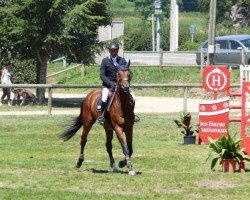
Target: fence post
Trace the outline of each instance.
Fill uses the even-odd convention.
[[[66,68],[67,68],[67,64],[66,57],[63,57],[63,67]]]
[[[160,54],[159,57],[159,64],[161,69],[163,69],[163,53],[162,49],[160,49],[159,54]]]
[[[49,87],[48,90],[48,115],[51,115],[52,107],[52,87]]]
[[[188,91],[188,87],[184,87],[183,98],[183,112],[187,112],[187,101]]]
[[[205,63],[204,62],[204,51],[202,47],[201,50],[201,55],[200,62],[201,60],[200,69],[201,75],[203,71],[203,67]]]
[[[242,47],[241,53],[242,65],[244,65],[244,67],[246,63],[245,62],[245,52],[243,48]]]
[[[85,74],[85,68],[84,64],[81,63],[81,76],[83,77]]]

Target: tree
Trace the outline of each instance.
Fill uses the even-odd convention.
[[[57,54],[62,54],[73,61],[77,61],[87,64],[93,61],[94,52],[98,51],[97,30],[98,26],[107,25],[111,23],[111,17],[109,14],[108,0],[41,0],[37,1],[31,0],[13,0],[11,1],[0,1],[0,43],[1,47],[10,51],[12,56],[18,55],[25,59],[35,59],[36,63],[36,82],[40,84],[46,83],[47,62],[50,56]],[[45,89],[38,89],[37,93],[38,100],[41,104],[45,98]]]
[[[189,12],[191,11],[195,12],[193,11],[198,11],[199,9],[198,0],[182,0],[183,2],[183,11]]]
[[[241,21],[241,26],[248,26],[248,25],[250,21],[250,10],[249,3],[250,5],[250,0],[219,0],[221,1],[217,1],[217,6],[216,19],[218,24],[221,24],[228,27],[235,25],[234,24],[239,22],[239,19],[236,19],[235,16],[236,14],[240,16],[240,17],[245,19]],[[211,1],[203,0],[199,0],[199,4],[200,10],[201,12],[208,13],[210,2]]]
[[[155,0],[134,0],[135,5],[135,9],[139,11],[141,15],[145,18],[147,18],[153,14],[154,14],[154,4]],[[170,8],[171,0],[161,0],[161,5],[163,13],[163,14],[165,17],[169,17],[170,15]],[[177,4],[179,5],[180,8],[182,5],[182,0],[177,0]]]
[[[237,12],[236,17],[237,19],[236,20],[240,27],[244,26],[248,26],[250,23],[250,0],[242,0],[238,1],[234,0],[234,7],[232,7],[231,17],[232,16],[236,13],[233,12],[235,11]],[[234,26],[235,26],[235,22],[233,18],[231,18]],[[238,17],[237,15],[238,13]]]

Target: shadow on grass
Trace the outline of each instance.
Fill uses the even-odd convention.
[[[110,171],[112,170],[107,170],[97,169],[91,168],[93,169],[89,169],[86,171],[91,171],[92,173],[101,174],[113,173],[124,174],[128,174],[128,171],[127,170],[123,171],[124,170],[119,170],[115,172]],[[135,171],[136,175],[142,174],[143,173],[139,171]]]
[[[60,107],[67,108],[80,108],[81,106],[81,104],[84,99],[85,98],[72,98],[68,97],[70,98],[53,98],[52,101],[52,107],[53,107],[62,108]]]

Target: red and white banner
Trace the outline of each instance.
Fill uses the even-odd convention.
[[[216,139],[223,135],[227,136],[228,132],[229,124],[229,97],[225,97],[225,98],[214,100],[206,100],[200,101],[199,108],[199,144],[203,143],[207,143],[209,142],[208,137],[213,138],[211,139]]]
[[[207,66],[203,71],[202,84],[206,91],[209,92],[216,92],[216,93],[220,92],[224,92],[228,90],[230,86],[230,73],[226,66]]]

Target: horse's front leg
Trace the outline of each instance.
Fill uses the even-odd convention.
[[[113,172],[117,172],[118,170],[116,166],[112,151],[112,147],[113,131],[111,130],[105,129],[106,135],[106,148],[109,156],[110,162],[110,166]]]
[[[126,143],[123,138],[123,129],[121,127],[117,126],[115,129],[117,136],[118,139],[122,147],[123,153],[125,157],[125,160],[124,161],[120,161],[119,163],[119,167],[124,167],[126,164],[127,166],[130,172],[131,170],[132,172],[132,164],[130,160],[130,155],[128,147]]]
[[[84,160],[84,149],[87,142],[87,137],[90,130],[93,124],[92,124],[88,126],[83,126],[83,129],[81,137],[80,146],[80,154],[78,159],[76,163],[76,167],[79,168],[81,167]]]
[[[126,129],[125,133],[127,145],[129,154],[129,158],[131,161],[131,157],[133,153],[133,147],[132,143],[133,139],[133,130],[131,129],[127,130]],[[127,160],[125,159],[119,162],[119,167],[121,168],[127,165],[128,166],[129,169],[130,167],[128,165],[131,165],[131,167],[132,169],[132,166],[131,162],[127,162]]]

